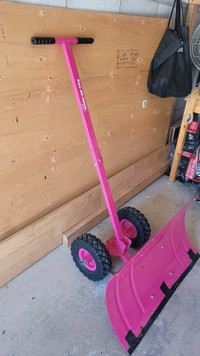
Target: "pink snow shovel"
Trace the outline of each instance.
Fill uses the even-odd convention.
[[[114,235],[110,237],[105,245],[93,235],[89,234],[80,235],[72,244],[71,253],[74,261],[81,272],[91,280],[101,280],[111,271],[111,255],[118,256],[124,262],[124,266],[120,269],[116,275],[109,280],[106,291],[106,301],[108,314],[113,328],[124,349],[128,354],[132,353],[178,286],[195,264],[199,256],[190,242],[187,235],[184,222],[186,208],[189,202],[152,238],[148,241],[150,234],[150,227],[148,221],[141,212],[132,207],[125,207],[117,212],[106,175],[101,154],[96,139],[86,101],[71,47],[72,44],[93,44],[93,38],[49,38],[32,37],[30,42],[34,45],[61,44],[65,58],[88,140],[92,155],[113,227]],[[127,251],[131,247],[138,247],[146,244],[133,256]]]

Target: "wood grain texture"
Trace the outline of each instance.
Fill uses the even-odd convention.
[[[192,5],[200,5],[200,0],[189,0],[188,3]]]
[[[77,235],[88,231],[107,216],[107,211],[103,196],[99,185],[87,192],[29,226],[6,239],[0,242],[0,287],[30,266],[62,243],[62,235],[64,232],[70,244]],[[125,202],[161,176],[167,170],[169,163],[169,153],[170,145],[161,148],[110,178],[110,183],[115,202],[117,207],[121,206]]]
[[[145,157],[165,144],[169,125],[172,103],[172,99],[161,99],[148,93],[146,85],[150,61],[166,28],[167,20],[72,10],[21,4],[0,2],[0,122],[1,126],[0,149],[1,210],[0,231],[0,240],[5,238],[80,195],[98,184],[97,176],[91,159],[88,145],[62,51],[61,46],[30,46],[30,36],[61,36],[94,37],[95,41],[93,45],[80,45],[73,48],[92,118],[108,176],[110,177],[137,161]],[[142,110],[143,99],[148,101],[147,108]]]
[[[169,178],[169,181],[173,183],[176,179],[176,177],[178,170],[183,149],[186,137],[189,124],[192,122],[193,118],[193,112],[198,113],[199,111],[199,97],[200,89],[196,88],[185,100],[186,100],[186,104],[182,120],[179,134],[177,142],[173,160]]]
[[[194,112],[200,114],[200,95],[197,99],[196,104],[194,110]]]
[[[174,155],[173,162],[170,173],[169,181],[172,183],[176,180],[176,177],[180,161],[186,136],[188,128],[189,125],[183,120],[182,121],[180,129],[179,136],[177,141],[176,148]]]

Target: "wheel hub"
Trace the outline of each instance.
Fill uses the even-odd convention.
[[[87,261],[84,259],[82,259],[81,262],[81,264],[85,266],[86,264],[87,266]]]
[[[85,249],[81,248],[78,253],[78,255],[82,265],[87,269],[90,271],[95,271],[96,269],[96,263],[92,255]]]
[[[120,221],[120,222],[124,236],[129,237],[127,238],[133,239],[137,237],[137,230],[134,225],[134,224],[129,221],[130,220],[124,219]]]

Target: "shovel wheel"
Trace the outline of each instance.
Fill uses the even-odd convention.
[[[150,236],[151,230],[150,225],[146,217],[138,210],[132,207],[126,207],[119,210],[118,209],[118,213],[119,221],[123,224],[122,227],[123,229],[124,223],[126,221],[131,223],[133,232],[136,230],[136,232],[135,236],[133,235],[131,247],[139,247],[146,243]],[[130,229],[127,236],[128,237],[132,238],[131,237]],[[126,236],[126,231],[124,231],[124,232]]]
[[[76,265],[83,274],[91,280],[96,281],[100,280],[107,276],[110,271],[112,266],[111,259],[108,251],[105,246],[100,239],[96,238],[93,234],[85,234],[78,237],[73,242],[71,246],[71,253],[74,261]]]

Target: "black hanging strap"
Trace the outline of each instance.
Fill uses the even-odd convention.
[[[168,23],[168,28],[169,28],[172,17],[174,11],[175,5],[177,0],[174,0],[174,1],[171,12]]]
[[[175,30],[177,33],[180,38],[181,36],[181,22],[180,24],[181,20],[181,0],[176,0],[176,11],[175,26]]]
[[[170,25],[170,23],[176,6],[175,24],[175,30],[179,37],[181,37],[181,9],[182,11],[182,19],[183,17],[183,10],[181,4],[181,0],[174,0],[174,1],[171,12],[168,23],[168,29]]]

